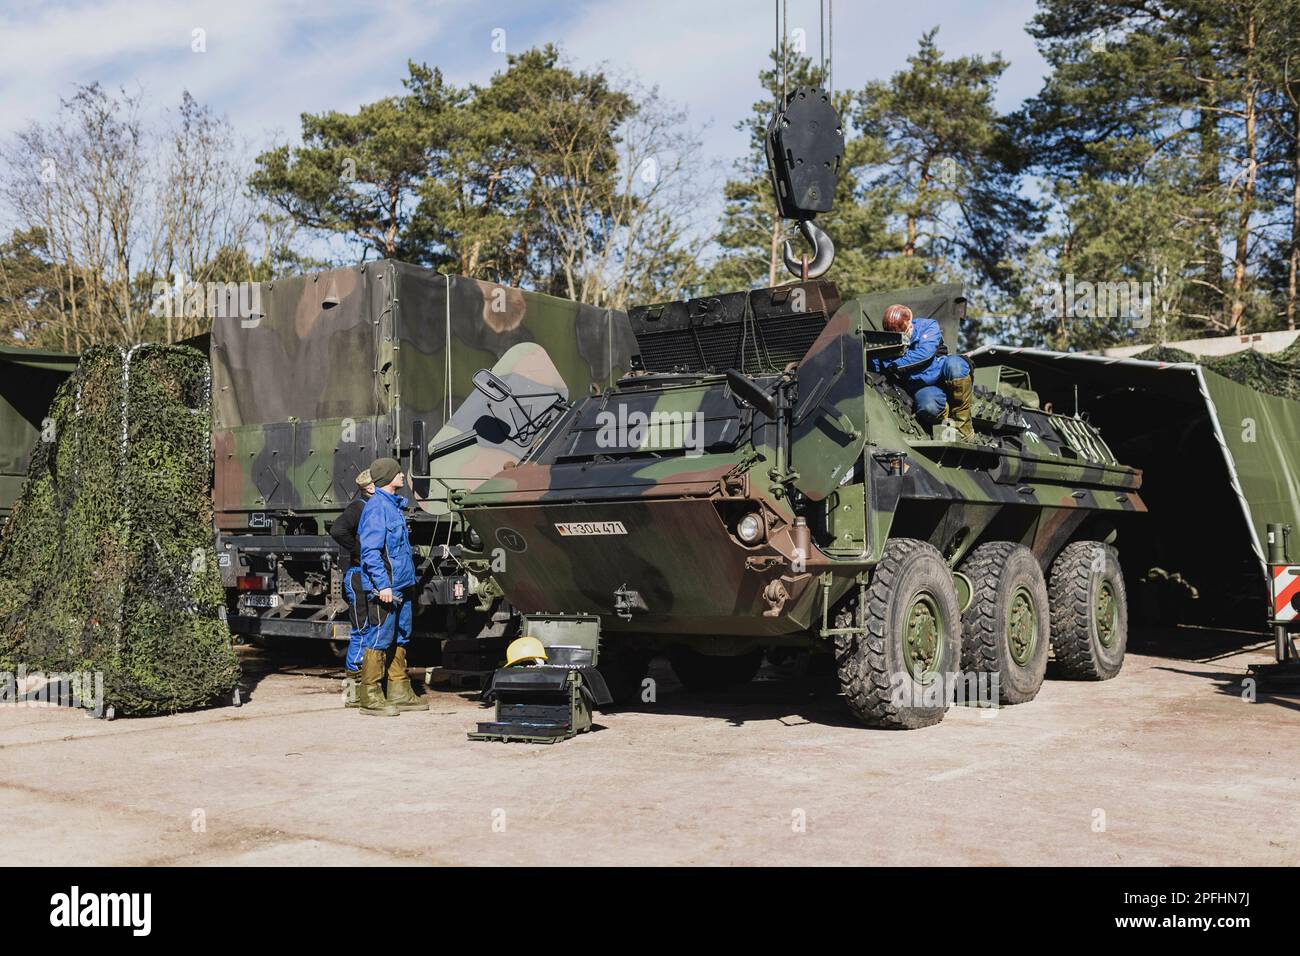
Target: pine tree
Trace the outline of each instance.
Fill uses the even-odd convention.
[[[1294,172],[1288,168],[1282,86],[1278,65],[1300,11],[1298,0],[1135,0],[1080,4],[1064,0],[1042,0],[1030,28],[1051,68],[1041,93],[1027,104],[1017,121],[1054,203],[1052,223],[1022,267],[1025,289],[1073,281],[1145,283],[1154,300],[1154,315],[1039,315],[1025,333],[1061,347],[1095,347],[1116,342],[1164,340],[1201,335],[1237,334],[1278,324],[1278,270],[1270,268],[1270,250],[1292,245],[1278,221],[1292,222]]]
[[[937,27],[923,35],[906,68],[884,82],[872,82],[858,96],[854,120],[867,142],[864,151],[868,157],[864,191],[890,197],[891,215],[903,232],[901,255],[912,279],[963,278],[990,293],[1006,289],[1015,276],[1008,263],[1018,257],[1024,233],[1035,224],[1035,205],[1020,193],[1020,168],[1024,160],[1009,126],[993,105],[997,81],[1009,64],[999,56],[945,58],[935,42]]]

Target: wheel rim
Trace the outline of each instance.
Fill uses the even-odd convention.
[[[1114,644],[1118,630],[1116,594],[1109,581],[1103,581],[1098,589],[1095,605],[1095,614],[1099,643],[1108,649]]]
[[[938,674],[944,648],[943,618],[936,599],[926,590],[914,596],[905,619],[905,631],[902,650],[905,664],[913,679],[920,683],[929,683]]]
[[[1007,645],[1010,656],[1016,664],[1023,667],[1032,659],[1038,642],[1038,616],[1033,598],[1027,589],[1022,587],[1017,589],[1010,603],[1007,626]]]

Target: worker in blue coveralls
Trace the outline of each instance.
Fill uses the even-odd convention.
[[[939,323],[931,318],[914,319],[912,311],[907,306],[896,304],[886,309],[882,322],[883,330],[905,333],[908,350],[898,358],[873,360],[877,369],[894,377],[912,396],[917,418],[928,427],[948,419],[961,439],[969,441],[975,438],[971,418],[973,395],[972,368],[968,359],[959,355],[949,355]]]
[[[394,716],[403,711],[428,711],[428,702],[414,692],[408,674],[406,652],[411,634],[416,580],[414,558],[404,512],[408,501],[398,494],[406,482],[398,460],[380,457],[368,469],[376,489],[364,506],[359,526],[361,578],[370,600],[370,630],[365,634],[359,691],[359,712],[368,715]],[[387,669],[387,695],[380,687]]]
[[[345,663],[345,707],[359,707],[358,690],[365,635],[369,627],[369,613],[367,593],[361,582],[359,523],[364,506],[375,490],[368,468],[355,478],[359,490],[337,519],[329,527],[329,533],[339,546],[343,575],[343,591],[349,606],[350,626],[350,637]]]

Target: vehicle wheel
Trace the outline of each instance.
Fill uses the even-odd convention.
[[[763,653],[761,648],[737,656],[715,656],[704,654],[686,646],[678,645],[669,650],[669,659],[675,674],[688,692],[712,692],[751,682],[762,664]]]
[[[847,627],[854,622],[865,631],[859,635],[837,635],[834,642],[838,679],[849,707],[858,719],[871,726],[912,729],[932,725],[943,719],[957,679],[961,656],[961,619],[959,603],[952,575],[939,552],[928,543],[913,539],[890,539],[867,589],[865,606],[858,606],[857,596],[852,597],[836,617],[835,627]]]
[[[1028,547],[1012,542],[992,542],[978,547],[964,562],[961,570],[972,580],[973,598],[962,619],[962,668],[964,672],[997,675],[999,702],[1005,704],[1029,702],[1036,696],[1044,678],[1050,644],[1050,619],[1048,590],[1038,561]]]
[[[622,708],[637,704],[640,700],[642,685],[649,669],[651,655],[629,644],[624,640],[606,638],[601,643],[597,669],[604,679],[613,699],[612,708]]]
[[[1079,541],[1067,546],[1052,564],[1049,587],[1051,618],[1051,644],[1062,676],[1075,679],[1106,680],[1114,677],[1121,671],[1127,643],[1127,599],[1120,565],[1114,547],[1095,541]]]

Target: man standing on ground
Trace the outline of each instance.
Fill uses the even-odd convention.
[[[371,597],[371,621],[374,625],[365,641],[361,666],[360,713],[391,716],[401,711],[428,710],[428,703],[414,693],[407,669],[406,650],[411,634],[416,578],[414,560],[404,512],[408,502],[397,493],[405,486],[405,477],[397,459],[381,458],[373,462],[369,469],[375,490],[363,509],[359,525],[361,576],[367,595]],[[381,687],[386,663],[388,687],[386,698]]]
[[[358,689],[365,636],[369,626],[369,602],[361,577],[358,527],[364,506],[375,490],[368,468],[356,477],[358,492],[330,527],[329,532],[340,548],[343,571],[343,590],[349,606],[350,620],[350,638],[345,663],[345,707],[359,707]]]

